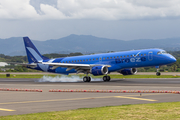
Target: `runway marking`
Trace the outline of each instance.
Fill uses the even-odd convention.
[[[121,98],[134,99],[138,100],[151,101],[156,101],[158,100],[149,99],[139,98],[131,97],[119,96],[114,96],[117,98]]]
[[[63,101],[77,100],[85,100],[89,99],[102,98],[112,98],[115,96],[108,96],[106,97],[95,97],[85,98],[81,98],[67,99],[59,99],[49,100],[45,100],[33,101],[29,101],[15,102],[1,103],[0,102],[1,105],[8,104],[15,104],[28,103],[34,103],[38,102],[36,103],[41,102],[50,102]]]
[[[64,101],[77,100],[83,100],[94,99],[109,98],[115,98],[113,97],[117,98],[121,98],[134,99],[142,100],[151,101],[156,101],[158,100],[146,99],[140,98],[130,97],[127,96],[140,96],[138,95],[126,95],[124,96],[111,96],[97,97],[93,97],[83,98],[79,98],[65,99],[61,99],[47,100],[32,101],[26,101],[18,102],[14,102],[0,103],[0,105],[11,104],[16,104],[31,103],[35,103],[50,102]],[[143,94],[143,96],[153,95],[157,95],[155,94]],[[161,92],[160,94],[162,94]]]
[[[12,111],[16,111],[11,109],[6,109],[0,108],[1,111],[10,111],[8,112]]]
[[[142,94],[140,95],[144,96],[157,95],[166,95],[163,93],[155,93],[151,94],[141,93]],[[127,96],[141,96],[139,95],[140,93],[135,94],[137,95],[124,95]],[[171,93],[167,93],[165,94],[174,95]]]

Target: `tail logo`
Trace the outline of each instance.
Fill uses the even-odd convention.
[[[31,60],[35,62],[42,62],[43,59],[42,58],[41,56],[39,56],[39,54],[37,54],[37,52],[33,49],[29,47],[26,47],[33,57],[31,57]],[[33,57],[35,57],[33,58]],[[34,58],[36,58],[34,59]]]

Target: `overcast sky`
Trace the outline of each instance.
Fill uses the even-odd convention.
[[[180,37],[180,0],[0,0],[0,38],[19,37],[28,36],[32,39],[37,40],[42,40],[55,39],[67,36],[71,34],[84,35],[91,35],[99,37],[115,39],[127,40],[138,39],[156,39],[176,37]]]

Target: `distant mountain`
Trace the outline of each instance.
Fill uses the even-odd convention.
[[[159,48],[161,48],[169,51],[173,51],[180,50],[180,38],[175,38],[159,39],[155,40],[151,39],[143,39],[126,41],[113,39],[101,38],[89,35],[75,35],[74,34],[58,39],[54,40],[38,41],[33,40],[33,42],[38,49],[42,54],[49,53],[60,53],[79,52],[86,53],[86,52],[90,53],[95,52],[99,52],[118,51],[129,50],[138,49]],[[23,41],[22,37],[11,37],[13,38],[4,39],[0,39],[0,54],[11,55],[11,56],[20,55],[25,55],[25,50]]]

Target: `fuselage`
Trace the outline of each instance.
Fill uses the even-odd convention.
[[[70,57],[61,58],[49,59],[43,60],[43,62],[58,63],[80,64],[94,64],[105,65],[109,65],[112,66],[108,68],[108,71],[111,72],[118,71],[127,68],[136,68],[140,67],[157,66],[165,65],[170,64],[176,62],[176,59],[171,55],[165,52],[164,50],[160,49],[146,49],[142,50],[136,50],[120,52],[108,53],[99,54],[89,55],[80,56]],[[40,63],[37,64],[39,65],[35,69],[44,71],[49,72],[51,72],[63,74],[76,73],[76,70],[74,69],[67,71],[66,68],[60,67],[59,67],[55,69],[51,69],[52,67],[48,65],[44,65]]]

